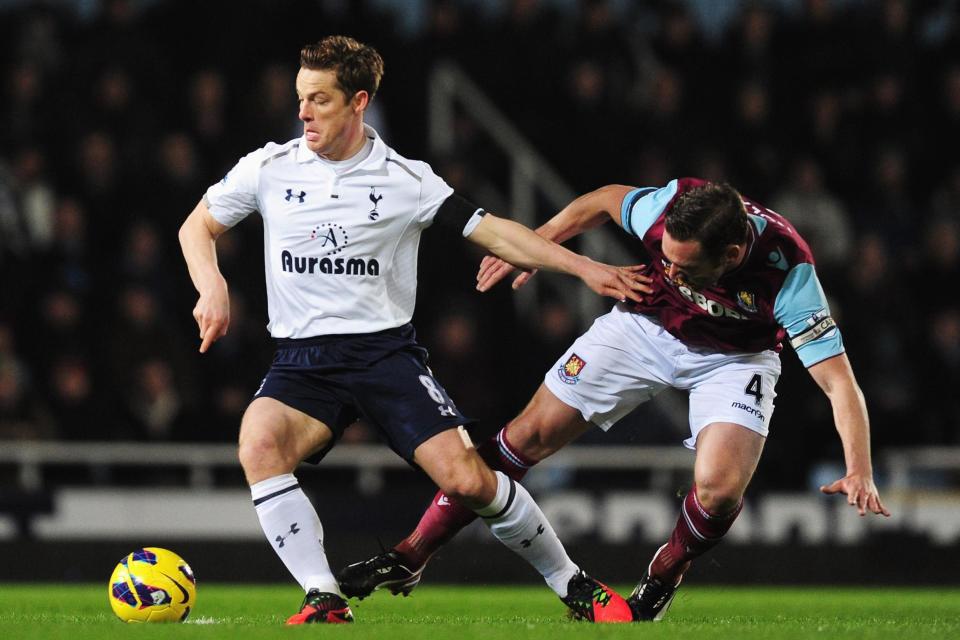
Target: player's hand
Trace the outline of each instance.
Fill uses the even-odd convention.
[[[643,274],[644,265],[617,267],[593,261],[588,258],[584,269],[579,275],[584,282],[595,292],[603,296],[612,297],[623,303],[628,299],[639,303],[643,301],[642,294],[650,294],[654,292],[651,286],[651,278]]]
[[[481,292],[485,292],[494,286],[516,269],[513,265],[497,257],[491,255],[487,255],[482,259],[480,268],[477,275],[477,290]],[[513,281],[512,288],[515,290],[520,288],[538,271],[535,269],[529,271],[521,270],[521,274]]]
[[[860,516],[864,516],[868,510],[872,513],[889,517],[890,513],[882,503],[872,477],[859,474],[851,474],[828,485],[821,486],[820,490],[825,494],[831,495],[841,493],[846,495],[848,504],[856,507]]]
[[[226,281],[222,280],[207,291],[202,292],[193,311],[193,315],[198,325],[201,344],[199,349],[200,353],[205,353],[212,344],[227,333],[230,319],[229,296]]]

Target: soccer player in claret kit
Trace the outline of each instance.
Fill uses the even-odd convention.
[[[203,353],[228,330],[229,317],[228,289],[216,262],[216,238],[251,213],[259,210],[264,226],[264,252],[270,333],[278,341],[274,361],[244,416],[240,427],[239,456],[262,528],[277,554],[307,593],[300,610],[287,623],[350,622],[354,618],[325,557],[321,522],[292,472],[301,461],[319,462],[349,424],[362,417],[378,428],[395,451],[427,473],[444,493],[485,519],[493,534],[537,569],[575,617],[597,622],[630,620],[629,607],[621,597],[580,570],[568,556],[547,520],[525,489],[506,474],[489,470],[477,453],[462,426],[468,422],[426,366],[427,352],[417,344],[410,321],[414,308],[417,279],[417,252],[421,232],[433,223],[451,225],[495,255],[526,268],[542,267],[577,275],[599,294],[638,300],[642,289],[631,268],[614,268],[573,253],[514,222],[490,215],[458,195],[424,163],[400,156],[363,122],[364,112],[379,86],[384,63],[375,49],[344,36],[332,36],[302,49],[296,84],[304,136],[283,144],[268,144],[244,157],[219,183],[211,186],[180,229],[181,246],[199,298],[194,310]]]
[[[681,514],[669,539],[657,550],[628,601],[635,620],[659,620],[665,614],[691,561],[719,543],[740,512],[744,493],[758,463],[772,417],[782,341],[788,341],[832,405],[835,424],[843,445],[847,476],[821,488],[825,494],[843,493],[862,516],[868,511],[889,516],[873,481],[866,407],[818,280],[809,247],[787,220],[727,186],[684,177],[658,189],[611,185],[579,197],[536,232],[559,243],[611,219],[641,243],[650,261],[642,276],[650,291],[641,302],[623,302],[593,324],[547,372],[543,383],[522,413],[477,449],[491,467],[519,479],[535,464],[596,425],[604,430],[667,386],[689,391],[691,436],[683,443],[696,451],[694,482],[682,503]],[[469,511],[438,493],[413,533],[391,550],[343,569],[338,576],[345,594],[362,596],[386,583],[409,589],[417,583],[431,555],[475,517]],[[514,267],[488,255],[480,266],[479,288],[485,291],[510,273]],[[521,286],[533,273],[522,273],[513,285]]]

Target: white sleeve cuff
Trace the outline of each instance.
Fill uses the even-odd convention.
[[[471,217],[463,229],[462,234],[464,238],[469,237],[482,220],[485,213],[485,209],[478,208]]]

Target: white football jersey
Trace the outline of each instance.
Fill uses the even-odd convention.
[[[417,282],[417,255],[421,231],[431,224],[440,205],[454,192],[425,162],[406,159],[388,147],[370,126],[364,128],[373,145],[365,159],[341,172],[309,150],[303,137],[281,145],[270,143],[242,158],[221,181],[208,189],[204,199],[214,219],[231,227],[256,210],[263,217],[265,269],[270,333],[274,338],[303,338],[331,334],[367,333],[398,327],[410,321],[414,310]]]

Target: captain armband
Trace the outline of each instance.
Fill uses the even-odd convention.
[[[789,340],[790,344],[795,350],[810,342],[815,340],[837,326],[835,321],[830,315],[819,320],[814,324]]]
[[[461,229],[464,237],[469,236],[480,222],[486,211],[454,192],[439,207],[435,219],[442,226]]]

